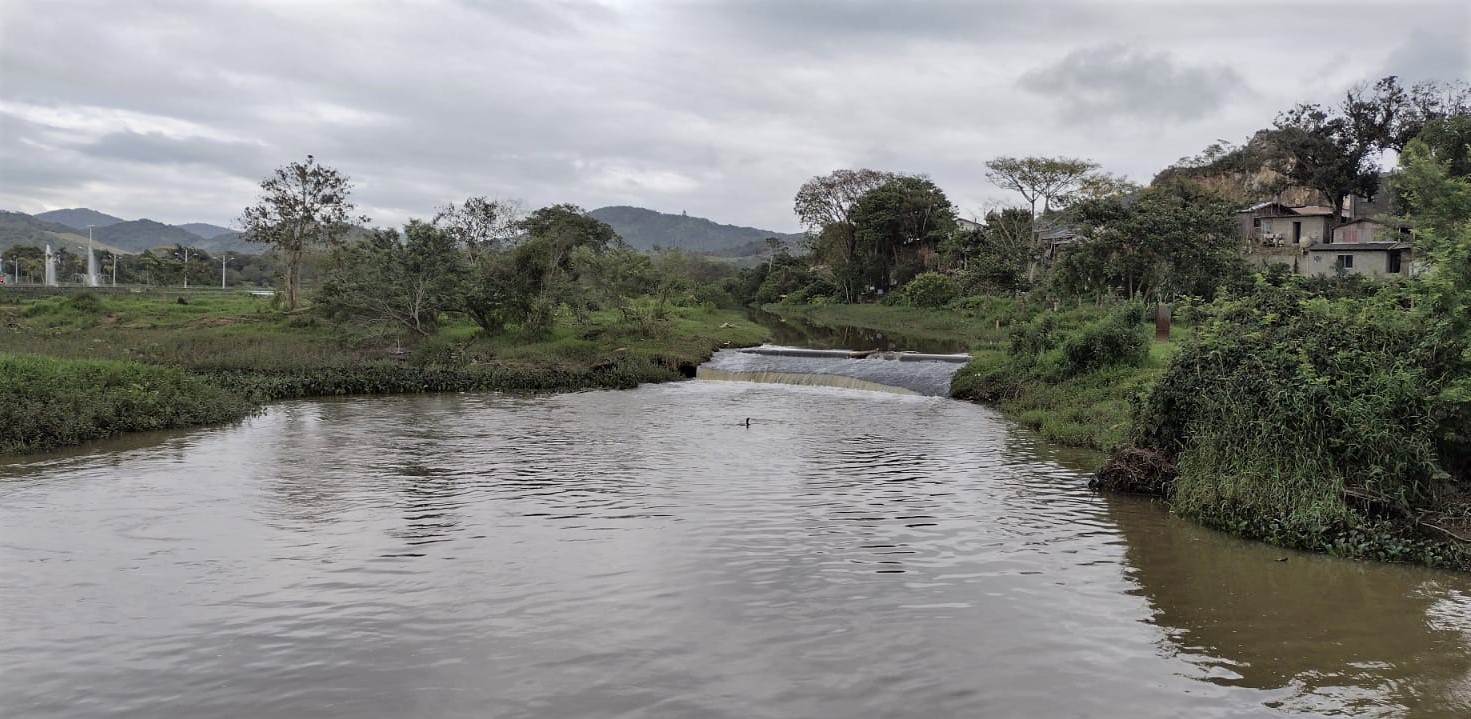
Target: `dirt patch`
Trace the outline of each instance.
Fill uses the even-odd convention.
[[[1090,488],[1107,491],[1168,497],[1178,474],[1177,469],[1169,459],[1157,451],[1139,448],[1129,448],[1116,453],[1089,483]]]

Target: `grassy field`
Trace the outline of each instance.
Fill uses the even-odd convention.
[[[760,344],[767,332],[737,312],[703,307],[668,307],[666,316],[656,320],[651,313],[596,312],[579,322],[564,317],[547,334],[530,337],[509,333],[486,336],[468,322],[449,322],[428,340],[409,342],[380,330],[336,326],[308,312],[282,313],[267,300],[244,293],[174,296],[81,293],[37,298],[0,294],[0,356],[11,370],[0,375],[0,397],[11,397],[11,409],[0,429],[0,452],[45,449],[135,429],[185,426],[239,417],[262,402],[293,397],[433,391],[539,391],[603,387],[622,388],[692,375],[695,367],[719,347]],[[205,387],[223,391],[235,402],[218,405],[234,409],[196,415],[166,413],[161,405],[118,403],[110,381],[96,381],[110,372],[146,392],[174,393],[204,403]],[[20,397],[54,400],[92,428],[88,429]],[[139,427],[107,418],[136,415]]]

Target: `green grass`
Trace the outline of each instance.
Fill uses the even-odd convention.
[[[433,338],[419,339],[368,328],[334,325],[308,312],[284,313],[246,292],[191,295],[183,305],[173,295],[79,294],[34,298],[0,293],[0,345],[10,358],[24,356],[28,375],[17,370],[0,377],[0,396],[12,397],[6,418],[18,434],[0,437],[0,452],[30,451],[67,445],[131,430],[187,426],[235,417],[262,402],[295,397],[437,391],[541,391],[593,388],[622,388],[683,378],[719,347],[760,344],[767,333],[738,312],[701,306],[669,307],[656,313],[648,301],[627,315],[615,310],[595,312],[579,320],[561,316],[548,333],[532,336],[509,332],[487,336],[469,322],[448,318]],[[105,365],[145,395],[76,389],[63,377]],[[197,400],[203,410],[195,415],[139,398],[172,394]],[[67,423],[47,406],[66,407],[77,419]],[[132,423],[114,416],[126,409]]]
[[[4,353],[0,355],[0,453],[31,452],[76,444],[128,431],[155,430],[232,421],[250,413],[256,406],[248,400],[179,370],[134,362],[99,360],[74,360]]]
[[[1114,366],[1059,380],[1036,377],[1015,368],[1009,355],[1000,349],[972,352],[972,361],[958,372],[952,386],[952,395],[958,398],[989,402],[1021,424],[1037,431],[1044,439],[1060,445],[1110,451],[1126,446],[1132,434],[1133,405],[1136,398],[1161,377],[1178,345],[1174,342],[1151,343],[1148,360],[1140,367]]]
[[[934,309],[866,304],[789,305],[780,303],[763,305],[763,310],[785,317],[801,319],[813,324],[831,326],[846,326],[870,329],[922,339],[964,342],[972,348],[994,346],[1004,343],[1011,323],[1017,317],[1010,312],[1010,301],[1002,300],[997,312],[967,312],[955,309]]]

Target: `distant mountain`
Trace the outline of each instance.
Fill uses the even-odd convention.
[[[123,219],[87,208],[72,208],[45,212],[34,215],[36,219],[66,226],[85,233],[89,224],[99,228],[124,222]]]
[[[47,221],[44,217],[64,217],[71,221],[90,220],[94,226],[92,232],[95,248],[131,254],[162,246],[184,245],[216,253],[220,251],[255,254],[261,253],[265,247],[245,242],[240,233],[221,226],[204,223],[191,223],[176,226],[145,219],[127,221],[84,208],[53,211],[36,215],[0,210],[0,249],[18,245],[42,247],[48,243],[54,246],[85,247],[88,243],[86,224],[79,228],[57,221]]]
[[[185,223],[187,224],[174,225],[195,235],[201,239],[212,239],[218,236],[235,232],[228,228],[216,225],[205,223]]]
[[[700,254],[726,253],[738,246],[759,248],[767,237],[776,237],[789,243],[802,236],[749,227],[719,224],[707,219],[659,212],[643,208],[624,206],[611,206],[597,209],[587,213],[592,217],[608,224],[634,248],[649,251],[656,245],[667,248],[680,248]]]
[[[199,237],[182,228],[146,219],[126,221],[94,229],[94,237],[98,240],[118,247],[126,252],[135,253],[156,247],[180,245],[189,246],[200,246]]]
[[[0,211],[0,249],[7,249],[12,246],[27,245],[40,248],[49,244],[55,248],[65,246],[73,250],[87,246],[87,239],[85,230],[79,233],[68,226],[52,222],[47,222],[25,213]],[[116,248],[99,241],[94,244],[98,249],[115,250]]]

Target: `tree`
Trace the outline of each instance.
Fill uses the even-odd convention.
[[[308,155],[305,162],[294,162],[276,169],[271,176],[261,182],[261,192],[256,203],[246,208],[238,221],[247,241],[271,245],[281,266],[280,275],[284,285],[286,306],[289,311],[297,306],[303,260],[309,249],[336,244],[354,222],[367,222],[367,217],[352,217],[355,206],[348,197],[352,188],[349,178],[335,169],[317,163],[313,156]]]
[[[867,169],[839,169],[828,174],[811,178],[799,188],[794,201],[794,209],[803,228],[814,238],[832,224],[851,224],[851,213],[857,202],[868,192],[897,177],[896,173]]]
[[[1027,282],[1027,269],[1034,256],[1033,227],[1032,217],[1026,208],[1007,208],[987,213],[983,227],[958,233],[942,244],[942,251],[951,267],[957,267],[962,284],[970,291],[996,291],[1009,292],[1026,288]]]
[[[1393,75],[1377,82],[1371,90],[1356,88],[1349,91],[1336,110],[1315,104],[1301,104],[1277,116],[1270,137],[1274,152],[1270,165],[1294,183],[1320,191],[1328,198],[1338,222],[1348,195],[1373,196],[1379,191],[1379,167],[1375,159],[1380,150],[1393,148],[1407,102],[1405,93]]]
[[[441,313],[458,309],[468,271],[462,254],[451,234],[430,224],[412,220],[401,235],[390,228],[372,231],[363,241],[334,248],[330,261],[331,268],[317,296],[319,307],[331,317],[373,324],[395,325],[423,337],[432,335]]]
[[[517,226],[524,214],[521,202],[514,200],[490,200],[481,195],[467,198],[460,206],[452,203],[438,209],[432,223],[446,232],[461,246],[468,249],[472,257],[483,251],[498,251],[513,243],[519,231]]]
[[[922,245],[934,248],[954,233],[957,225],[953,206],[940,188],[927,178],[906,176],[895,178],[864,194],[854,206],[850,214],[850,221],[853,227],[856,251],[854,255],[870,285],[885,291],[907,279],[896,273],[907,253],[911,258]],[[923,268],[916,267],[910,276]]]
[[[1233,205],[1218,198],[1202,195],[1186,195],[1172,189],[1156,188],[1127,203],[1117,199],[1089,200],[1074,208],[1074,215],[1083,229],[1085,239],[1062,256],[1056,281],[1061,291],[1077,295],[1110,293],[1118,289],[1128,299],[1150,298],[1167,300],[1183,294],[1210,297],[1220,282],[1232,276],[1240,266]]]
[[[521,323],[528,331],[539,332],[549,327],[557,308],[565,302],[578,303],[574,295],[580,268],[575,260],[579,252],[599,255],[622,240],[611,226],[586,214],[583,209],[569,203],[540,208],[517,224],[525,238],[512,250],[511,264],[515,283],[524,289],[523,295],[529,303]]]
[[[987,162],[986,178],[999,187],[1020,193],[1028,203],[1033,218],[1037,217],[1037,201],[1042,199],[1044,213],[1054,200],[1064,202],[1087,176],[1099,168],[1098,164],[1090,160],[1062,157],[1006,157],[1002,156]]]

